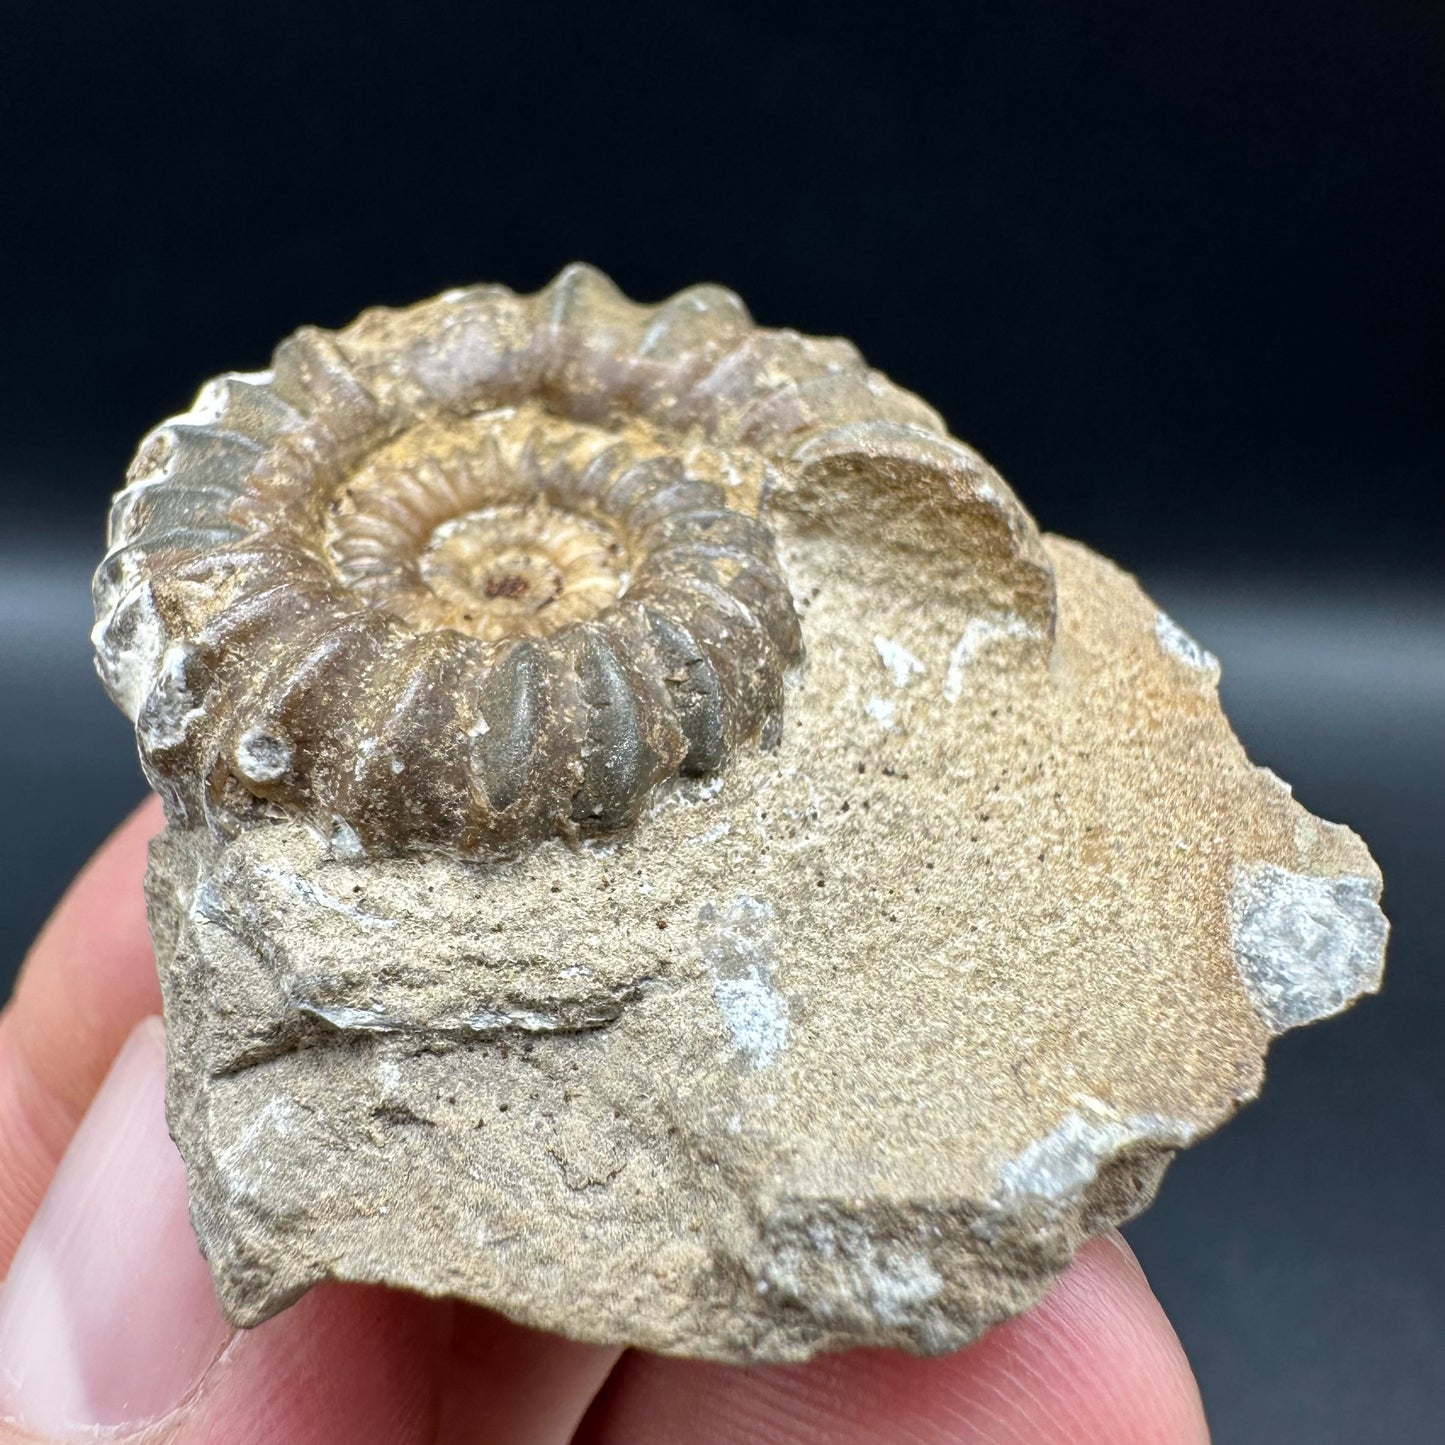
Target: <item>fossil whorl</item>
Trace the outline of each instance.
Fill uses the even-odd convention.
[[[999,551],[1028,572],[1024,590],[1049,591],[1031,524],[998,480],[948,436],[931,408],[866,367],[850,343],[758,328],[730,291],[700,285],[655,306],[634,305],[591,268],[572,266],[535,297],[483,285],[404,309],[370,311],[340,333],[304,328],[277,348],[270,371],[209,382],[190,413],[164,423],[144,441],[111,513],[109,551],[96,577],[97,663],[108,690],[135,723],[144,767],[175,821],[229,829],[278,812],[301,815],[344,850],[384,853],[426,848],[469,857],[501,856],[545,838],[603,836],[631,825],[666,779],[717,773],[740,748],[773,746],[781,728],[786,677],[804,657],[798,610],[777,556],[771,517],[777,507],[809,511],[817,526],[867,529],[886,519],[871,493],[859,504],[848,487],[860,457],[879,476],[902,456],[911,475],[946,474],[944,505],[913,488],[922,586],[939,546],[948,557],[947,509],[993,509]]]

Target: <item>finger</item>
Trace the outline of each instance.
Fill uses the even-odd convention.
[[[158,1018],[150,1018],[135,1029],[78,1130],[12,1262],[0,1299],[0,1417],[18,1421],[43,1438],[82,1428],[110,1427],[153,1418],[171,1409],[198,1381],[230,1335],[214,1301],[208,1271],[188,1228],[184,1173],[163,1122],[164,1038]]]
[[[588,1445],[730,1445],[742,1439],[761,1445],[864,1445],[1133,1445],[1199,1445],[1208,1438],[1196,1385],[1176,1337],[1127,1246],[1116,1236],[1087,1244],[1043,1304],[956,1354],[926,1361],[880,1350],[819,1357],[806,1365],[744,1369],[632,1354],[621,1364],[578,1435]]]
[[[35,1439],[58,1439],[104,1431],[109,1438],[273,1445],[425,1441],[434,1403],[435,1309],[422,1300],[380,1291],[318,1290],[266,1327],[241,1335],[225,1325],[187,1218],[184,1169],[163,1123],[164,1041],[159,1020],[149,1019],[135,1029],[76,1134],[12,1265],[0,1302],[0,1416]]]
[[[186,1174],[164,1124],[164,1037],[158,1018],[135,1028],[71,1142],[0,1291],[0,1426],[0,1445],[104,1433],[115,1441],[261,1445],[448,1445],[495,1440],[512,1445],[563,1445],[584,1413],[616,1354],[540,1335],[478,1310],[377,1288],[323,1286],[254,1331],[234,1332],[221,1316],[187,1216]]]
[[[139,1019],[159,1011],[160,997],[146,923],[142,886],[147,841],[162,825],[159,804],[151,798],[110,837],[68,890],[27,956],[12,999],[0,1019],[0,1277],[8,1269],[15,1250],[74,1131],[126,1037]]]
[[[237,1336],[180,1406],[149,1432],[167,1445],[480,1445],[567,1445],[618,1353],[539,1334],[453,1301],[436,1301],[376,1287],[319,1286],[279,1316]]]
[[[621,1355],[620,1348],[587,1345],[525,1328],[489,1311],[456,1304],[447,1341],[448,1354],[435,1445],[481,1445],[481,1441],[509,1445],[513,1442],[570,1442],[578,1426]]]

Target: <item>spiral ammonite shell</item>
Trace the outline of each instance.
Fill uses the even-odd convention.
[[[96,578],[97,656],[106,685],[136,723],[145,770],[177,819],[230,827],[273,809],[302,815],[344,849],[376,854],[428,848],[467,857],[501,856],[547,837],[588,838],[628,827],[667,779],[716,773],[740,748],[771,746],[782,723],[786,675],[803,661],[796,601],[780,568],[768,519],[775,491],[798,479],[798,445],[824,428],[862,421],[937,436],[942,424],[926,405],[866,368],[851,345],[756,328],[732,293],[702,285],[651,308],[627,302],[597,271],[575,265],[534,298],[491,286],[457,291],[405,311],[370,311],[340,334],[305,328],[279,346],[271,371],[210,382],[190,413],[160,426],[143,444],[111,514],[110,550]]]

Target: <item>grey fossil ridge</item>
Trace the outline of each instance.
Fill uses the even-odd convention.
[[[1239,748],[1217,703],[1218,665],[1109,562],[1038,529],[1004,482],[922,403],[869,370],[849,345],[756,327],[732,294],[707,286],[638,307],[587,268],[571,268],[535,298],[483,286],[282,344],[272,373],[222,379],[146,441],[112,515],[111,551],[97,578],[97,658],[168,811],[146,881],[170,1041],[169,1122],[188,1168],[194,1223],[228,1315],[255,1325],[323,1279],[370,1281],[470,1300],[579,1338],[734,1361],[785,1360],[860,1344],[949,1351],[1038,1300],[1083,1240],[1147,1206],[1173,1153],[1215,1129],[1258,1090],[1269,1040],[1378,988],[1386,940],[1378,869],[1352,832],[1314,818]]]

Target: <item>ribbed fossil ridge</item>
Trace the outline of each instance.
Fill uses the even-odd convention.
[[[144,768],[176,821],[230,829],[259,814],[299,812],[343,852],[386,853],[421,848],[474,857],[509,854],[544,838],[611,834],[635,821],[660,783],[677,776],[715,774],[741,746],[771,746],[781,725],[786,675],[803,661],[799,616],[775,551],[769,508],[797,504],[814,456],[841,465],[839,494],[818,510],[846,518],[848,461],[903,449],[917,468],[938,465],[929,448],[962,452],[927,405],[867,368],[850,343],[757,328],[731,292],[700,285],[654,307],[632,304],[595,270],[574,265],[532,298],[493,285],[461,290],[401,311],[372,310],[339,334],[304,328],[278,347],[270,372],[224,376],[206,385],[191,412],[163,424],[144,441],[110,516],[110,550],[96,577],[96,653],[103,681],[136,724]],[[1016,560],[1038,541],[1011,495],[1000,524],[1001,555]],[[977,492],[992,507],[1007,489],[984,480]],[[945,458],[960,476],[977,459]]]

